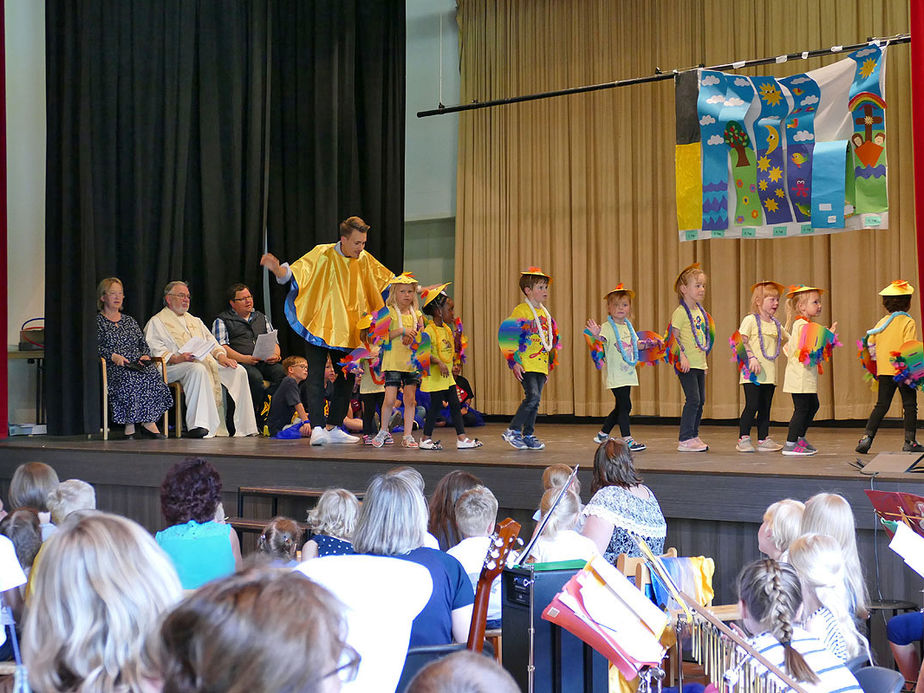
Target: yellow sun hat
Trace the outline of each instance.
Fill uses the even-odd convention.
[[[783,296],[786,291],[785,286],[778,282],[770,280],[766,280],[757,282],[751,286],[752,293],[757,287],[762,286],[771,286],[775,288],[780,296]]]
[[[417,284],[418,281],[411,272],[403,272],[403,273],[394,277],[388,284]]]
[[[800,293],[811,292],[818,292],[820,295],[825,293],[825,290],[817,287],[802,285],[791,285],[787,293],[787,297],[792,297]]]
[[[879,295],[884,296],[911,296],[914,292],[914,287],[909,284],[906,280],[894,280],[889,285],[879,292]]]
[[[358,321],[356,325],[357,329],[361,330],[370,328],[372,323],[372,313],[365,313]]]
[[[422,301],[421,308],[427,305],[431,302],[440,294],[444,292],[445,288],[453,282],[447,282],[440,285],[424,288],[421,292],[420,296]]]
[[[550,284],[552,281],[552,277],[549,275],[543,272],[541,268],[536,266],[531,266],[526,269],[528,270],[521,271],[520,275],[529,275],[542,277],[547,279]]]
[[[636,294],[633,290],[626,288],[622,282],[620,282],[611,290],[604,295],[603,298],[604,301],[608,300],[609,296],[613,294],[618,292],[622,292],[628,294],[630,301],[633,300]]]

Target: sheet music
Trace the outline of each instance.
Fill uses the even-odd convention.
[[[924,578],[924,539],[909,528],[904,523],[899,522],[892,540],[889,545],[891,549],[902,557],[907,565]]]
[[[180,353],[191,353],[196,360],[202,360],[211,353],[215,347],[213,341],[197,336],[191,338],[186,344],[181,347]]]
[[[278,331],[274,330],[264,334],[258,335],[252,355],[257,359],[261,361],[265,361],[274,355],[276,346],[278,342]]]

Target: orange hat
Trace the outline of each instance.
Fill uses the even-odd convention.
[[[884,296],[908,296],[912,295],[914,291],[914,287],[909,284],[906,280],[894,280],[889,285],[879,292],[879,295]]]
[[[603,298],[604,301],[608,300],[609,296],[613,294],[618,292],[622,292],[628,294],[630,300],[634,300],[636,294],[633,290],[626,288],[622,282],[620,282],[611,290],[604,295]]]
[[[793,297],[799,293],[812,292],[818,292],[820,295],[825,293],[826,290],[815,287],[803,285],[791,285],[787,293],[787,297]]]
[[[536,266],[531,266],[526,270],[521,272],[521,275],[530,275],[539,276],[547,279],[550,284],[552,280],[552,277],[542,271],[542,269]]]
[[[762,286],[770,286],[774,287],[781,296],[785,293],[786,289],[781,283],[770,280],[763,281],[759,281],[751,286],[752,293],[757,287]]]

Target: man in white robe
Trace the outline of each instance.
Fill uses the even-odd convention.
[[[235,403],[233,422],[236,437],[254,435],[258,433],[246,372],[231,358],[200,319],[189,314],[190,292],[185,282],[174,281],[167,284],[164,292],[165,308],[151,318],[145,326],[145,337],[154,355],[165,359],[168,382],[179,381],[182,385],[186,401],[186,421],[189,437],[227,436],[228,432],[224,422],[225,414],[221,386],[225,387]],[[209,344],[208,353],[200,359],[182,350],[194,336],[206,340]]]

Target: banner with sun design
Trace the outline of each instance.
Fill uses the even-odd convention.
[[[746,76],[701,69],[675,75],[676,143],[675,152],[677,214],[680,240],[720,238],[767,238],[818,234],[865,228],[888,228],[888,215],[885,107],[885,48],[871,44],[828,66],[788,77]]]

